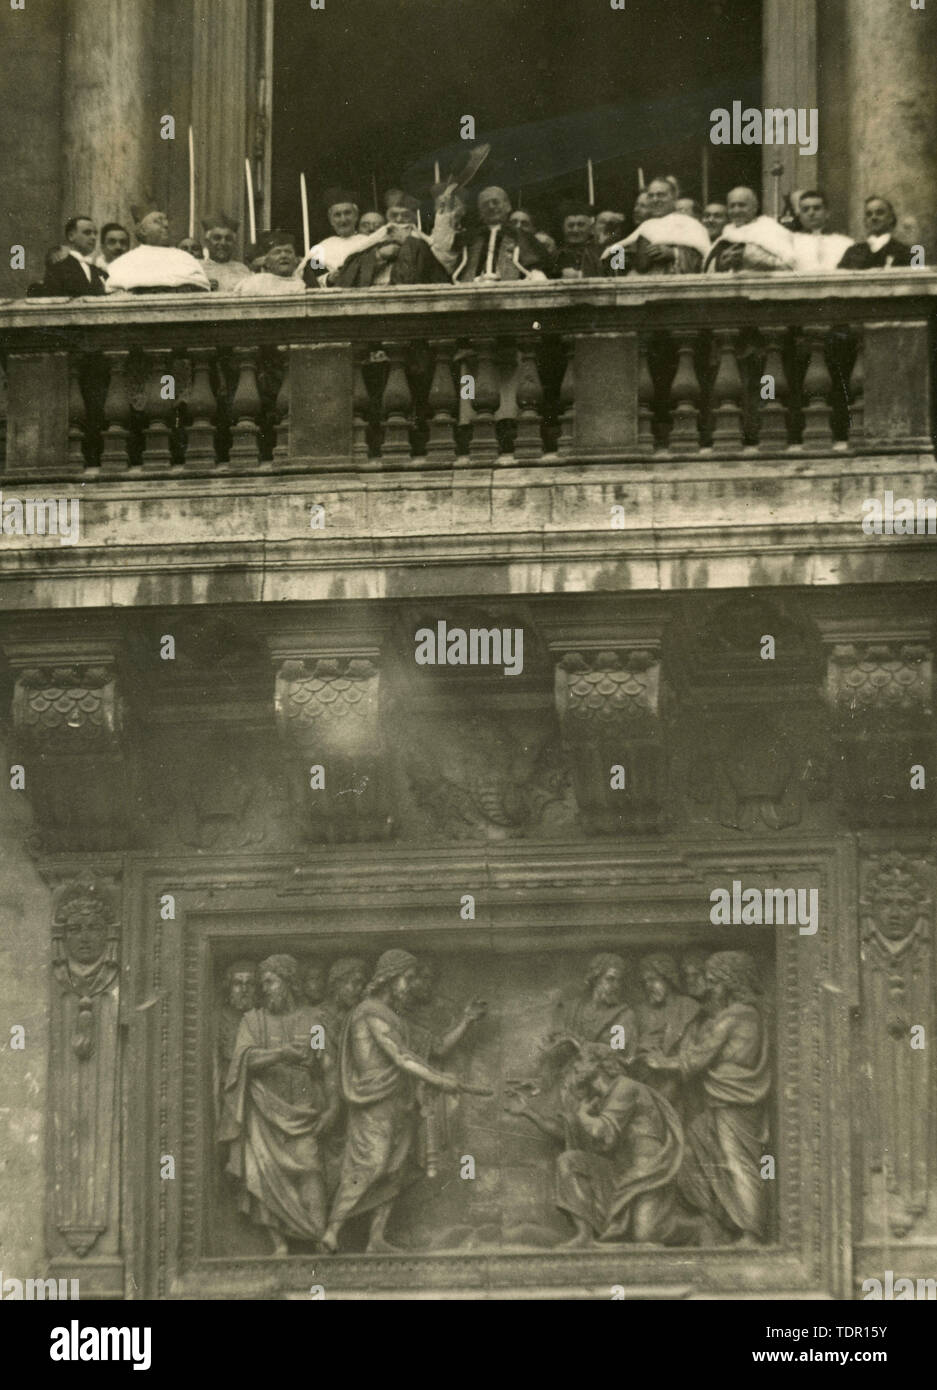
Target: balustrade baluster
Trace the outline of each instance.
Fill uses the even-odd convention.
[[[261,408],[261,401],[257,380],[256,348],[236,348],[235,355],[238,372],[238,379],[232,402],[232,416],[234,423],[232,427],[229,460],[232,467],[238,470],[257,466],[259,462],[259,429],[257,423]]]
[[[766,350],[763,375],[770,377],[773,384],[773,398],[761,399],[761,390],[759,390],[759,451],[764,454],[776,454],[785,451],[789,446],[788,408],[789,388],[785,366],[783,345],[785,330],[774,327],[767,327],[761,331],[766,343]]]
[[[216,461],[215,440],[215,422],[217,414],[217,403],[211,385],[211,379],[214,350],[210,348],[196,348],[189,351],[192,374],[192,380],[188,398],[185,459],[185,467],[190,470],[214,467]]]
[[[431,340],[430,347],[434,354],[434,369],[428,397],[428,403],[430,412],[429,433],[426,455],[429,467],[451,465],[455,459],[454,429],[457,421],[458,409],[458,397],[454,388],[452,372],[452,357],[455,345],[452,339]]]
[[[640,335],[638,390],[638,451],[642,453],[653,453],[655,448],[654,425],[654,407],[655,393],[653,380],[650,370],[648,354],[648,338],[646,332]]]
[[[864,420],[865,407],[864,402],[865,380],[864,349],[864,325],[860,325],[857,331],[857,353],[850,379],[849,433],[848,442],[851,448],[860,449],[864,442],[865,431]]]
[[[111,350],[104,353],[109,369],[108,386],[104,404],[105,429],[102,436],[101,465],[102,474],[126,473],[129,465],[128,449],[130,436],[131,406],[127,375],[129,352],[122,350]]]
[[[69,365],[68,432],[68,462],[71,469],[79,471],[85,468],[84,448],[87,418],[84,397],[81,386],[81,365],[77,354],[73,353],[70,358]]]
[[[825,356],[827,330],[824,326],[810,325],[806,329],[809,352],[809,359],[804,380],[803,393],[805,401],[802,443],[805,450],[826,452],[832,448],[833,439],[831,398],[832,383]]]
[[[411,396],[405,369],[406,343],[396,342],[387,346],[389,369],[383,397],[384,436],[381,448],[382,457],[388,467],[405,467],[411,456],[410,434]]]
[[[146,381],[144,395],[144,412],[146,416],[146,429],[142,459],[144,472],[163,471],[171,466],[171,441],[170,432],[176,411],[175,388],[171,370],[171,353],[163,349],[144,349],[146,365]]]
[[[695,330],[681,330],[676,333],[678,356],[677,370],[671,385],[670,396],[673,412],[669,443],[670,449],[681,452],[698,452],[700,446],[699,422],[700,386],[696,373],[695,358],[698,335]]]
[[[543,442],[541,428],[544,392],[537,364],[538,338],[524,338],[519,341],[520,365],[517,388],[518,424],[514,450],[515,460],[522,461],[540,459],[543,454]]]
[[[713,413],[713,447],[716,452],[734,451],[741,448],[743,444],[741,399],[743,387],[736,354],[736,331],[729,329],[716,329],[715,334],[719,358],[713,393],[715,405]]]
[[[353,349],[353,393],[352,400],[353,422],[353,457],[359,470],[367,468],[369,456],[369,438],[372,412],[371,401],[364,375],[364,365],[369,357],[369,349],[355,345]]]
[[[497,342],[492,338],[484,338],[477,341],[477,358],[474,376],[474,414],[472,418],[471,464],[493,461],[499,453],[495,415],[500,403],[500,382],[496,366]]]
[[[575,364],[576,342],[575,335],[565,335],[562,340],[566,358],[559,394],[560,416],[560,427],[557,448],[558,455],[568,456],[572,453],[575,409]]]
[[[291,358],[289,346],[282,346],[277,349],[282,369],[282,375],[275,402],[275,445],[273,451],[273,462],[276,467],[285,467],[289,462],[291,386]]]

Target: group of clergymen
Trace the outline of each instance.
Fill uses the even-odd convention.
[[[552,1025],[540,1045],[539,1079],[505,1079],[505,1110],[530,1122],[561,1146],[555,1165],[555,1204],[573,1223],[572,1247],[607,1241],[677,1244],[764,1240],[768,1215],[759,1165],[768,1131],[766,1107],[771,1071],[758,968],[747,952],[687,952],[681,962],[664,952],[645,955],[636,971],[644,1000],[633,1009],[626,999],[627,966],[620,956],[602,951],[590,959],[578,993],[556,1000]],[[452,1071],[453,1053],[488,1009],[479,998],[456,1010],[438,995],[434,964],[403,949],[390,949],[371,966],[353,957],[301,966],[293,956],[277,953],[258,963],[235,961],[227,968],[216,1042],[216,1133],[244,1215],[269,1232],[275,1253],[287,1254],[289,1240],[301,1239],[333,1253],[348,1220],[368,1215],[367,1252],[390,1251],[385,1232],[395,1199],[421,1172],[434,1177],[449,1145],[447,1097],[462,1092],[491,1096],[493,1091],[464,1082]]]
[[[47,252],[44,280],[29,287],[30,297],[198,291],[258,295],[288,294],[307,289],[346,289],[393,285],[474,284],[603,276],[754,271],[816,273],[914,265],[912,248],[895,238],[897,215],[890,201],[874,194],[865,202],[865,238],[856,242],[830,229],[830,213],[824,193],[812,189],[792,195],[790,216],[783,221],[759,213],[758,195],[749,187],[732,188],[725,201],[700,205],[691,197],[681,197],[678,179],[671,175],[653,178],[636,200],[628,236],[626,214],[569,201],[561,207],[562,239],[558,244],[524,209],[513,210],[506,190],[492,186],[481,190],[472,209],[466,189],[451,182],[434,185],[432,226],[425,232],[419,201],[397,188],[385,194],[385,211],[361,211],[356,194],[341,188],[329,189],[322,199],[332,232],[301,257],[291,231],[267,231],[237,259],[237,222],[220,211],[202,220],[203,242],[187,236],[174,247],[166,212],[146,206],[132,208],[136,247],[126,226],[110,221],[98,232],[92,218],[76,215],[66,223],[63,243]]]

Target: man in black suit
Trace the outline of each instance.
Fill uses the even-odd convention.
[[[893,234],[898,219],[892,204],[883,198],[874,195],[866,200],[864,214],[867,240],[855,243],[846,250],[839,263],[839,268],[859,270],[896,267],[909,267],[911,263],[911,250],[907,245],[895,239]]]
[[[97,241],[97,227],[88,216],[80,215],[72,218],[66,223],[64,242],[68,254],[47,269],[44,281],[44,295],[49,296],[60,296],[71,297],[87,295],[103,295],[105,291],[106,275],[89,260]]]

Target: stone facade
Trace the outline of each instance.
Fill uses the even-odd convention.
[[[935,497],[933,398],[935,272],[924,269],[861,276],[387,291],[260,301],[0,305],[5,367],[3,496],[78,499],[78,536],[2,535],[4,786],[0,803],[4,1140],[0,1171],[4,1269],[80,1278],[83,1297],[283,1296],[321,1281],[333,1296],[607,1295],[610,1283],[658,1297],[853,1297],[867,1276],[931,1277],[937,1235],[936,1150],[932,1124],[935,926],[933,653],[934,535],[866,535],[861,524],[867,497]],[[397,1251],[370,1249],[363,1208],[353,1210],[330,1253],[316,1208],[342,1188],[350,1111],[304,1143],[318,1191],[299,1202],[242,1180],[245,1152],[284,1172],[257,1136],[276,1107],[331,1095],[347,961],[360,961],[381,1002],[380,961],[403,950],[435,966],[435,982],[401,1006],[414,1055],[459,1083],[441,1098],[423,1081],[413,1116],[412,1179],[397,1194],[386,1235]],[[741,1016],[762,1048],[736,1130],[773,1178],[733,1160],[734,1192],[708,1204],[666,1144],[701,1151],[712,1073],[660,1075],[693,1023],[692,958],[744,952],[722,983],[726,1029]],[[617,1105],[638,1107],[668,1201],[639,1186],[613,1214],[596,1196],[599,1170],[627,1188],[632,1158],[556,1141],[523,1110],[545,1113],[572,1044],[586,1058],[598,1020],[621,1025],[630,1071],[612,1082]],[[418,664],[416,633],[523,633],[523,664]],[[735,885],[817,896],[818,922],[715,921],[712,895]],[[266,1101],[236,1078],[239,1055],[322,1023],[322,1069],[280,1056]],[[521,348],[517,442],[504,453],[494,424],[493,363]],[[481,382],[470,446],[458,443],[452,365],[458,342]],[[434,356],[428,417],[414,422],[405,366],[414,340]],[[857,362],[838,397],[823,351],[829,331],[852,334]],[[388,347],[389,371],[376,419],[360,371],[377,336]],[[756,400],[744,382],[752,338],[785,390]],[[662,398],[647,367],[662,334],[681,365]],[[802,27],[772,39],[772,84],[806,41]],[[246,62],[249,5],[228,32],[233,64]],[[671,989],[662,1028],[644,982],[649,968]],[[80,376],[90,359],[102,388],[96,416]],[[797,342],[803,380],[785,380],[786,342]],[[572,1212],[598,1239],[567,1248]],[[613,977],[605,1000],[592,994],[594,961]],[[93,121],[72,130],[79,174]],[[180,391],[167,407],[153,384],[169,372]],[[766,3],[766,35],[776,34],[780,7]]]

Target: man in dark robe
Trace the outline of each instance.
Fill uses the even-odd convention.
[[[381,244],[353,253],[331,277],[329,283],[338,288],[367,288],[375,286],[449,283],[449,274],[433,253],[429,240],[417,230],[416,203],[414,199],[405,199],[387,208],[386,238]]]
[[[866,240],[856,242],[845,251],[839,263],[840,269],[861,270],[911,266],[911,248],[894,237],[894,230],[897,224],[897,215],[890,201],[873,194],[866,201],[864,211]]]
[[[513,1097],[506,1107],[511,1113],[522,1114],[545,1133],[565,1144],[556,1164],[555,1204],[569,1215],[576,1233],[566,1244],[567,1248],[585,1247],[596,1241],[664,1242],[674,1235],[678,1215],[674,1182],[684,1155],[683,1129],[675,1111],[662,1096],[624,1073],[620,1062],[601,1044],[581,1048],[581,1060],[572,1067],[567,1102],[559,1113],[546,1117],[533,1109],[523,1094]]]
[[[493,283],[531,279],[545,280],[550,269],[546,249],[524,228],[514,226],[510,221],[511,205],[507,192],[497,187],[490,187],[482,190],[478,196],[478,214],[484,227],[466,240],[463,263],[452,273],[455,283]]]
[[[269,1229],[275,1254],[288,1254],[287,1237],[316,1241],[324,1232],[327,1202],[321,1141],[337,1115],[338,1103],[335,1071],[327,1049],[313,1047],[314,1010],[300,1003],[298,965],[290,955],[273,955],[257,967],[265,1006],[248,1011],[241,1020],[225,1087],[225,1112],[218,1137],[229,1142],[228,1171],[240,1185],[239,1208],[254,1222]]]
[[[691,1123],[686,1134],[687,1152],[679,1178],[680,1191],[689,1204],[704,1214],[707,1229],[703,1237],[709,1240],[739,1239],[750,1244],[764,1239],[767,1221],[766,1184],[761,1175],[760,1162],[768,1136],[766,1103],[771,1083],[768,1038],[756,999],[760,991],[756,965],[750,954],[726,950],[709,957],[705,969],[710,1017],[696,1037],[685,1037],[675,1057],[653,1054],[646,1059],[652,1070],[672,1072],[686,1079],[701,1077],[706,1107]]]
[[[363,1212],[371,1213],[368,1253],[394,1251],[383,1235],[395,1200],[403,1188],[420,1175],[411,1158],[417,1109],[413,1083],[414,1078],[453,1094],[460,1088],[455,1077],[426,1065],[411,1049],[405,1014],[417,963],[410,953],[395,948],[381,955],[363,1000],[350,1014],[343,1032],[340,1062],[341,1091],[348,1108],[347,1135],[341,1173],[322,1243],[326,1250],[336,1251],[341,1230],[348,1218]]]
[[[579,279],[599,276],[603,273],[601,263],[601,250],[594,240],[595,222],[591,208],[585,203],[569,201],[563,204],[563,242],[559,248],[554,263],[554,274],[561,279]]]

